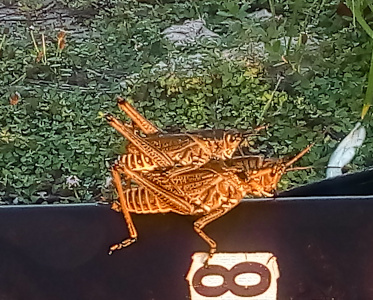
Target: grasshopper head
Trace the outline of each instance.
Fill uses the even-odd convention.
[[[221,149],[221,153],[219,153],[222,159],[230,159],[236,150],[243,139],[243,134],[239,132],[235,131],[228,131],[224,132]]]
[[[286,167],[283,163],[281,159],[268,166],[264,168],[257,170],[249,170],[248,172],[249,174],[247,180],[250,187],[251,192],[254,196],[265,197],[269,197],[273,196],[277,188],[278,183],[285,172],[286,174]]]
[[[282,177],[286,172],[305,168],[290,168],[290,166],[298,160],[308,152],[312,146],[312,144],[303,150],[298,154],[292,158],[274,159],[264,159],[263,163],[263,167],[255,170],[250,170],[250,169],[246,171],[247,181],[251,189],[250,193],[256,196],[263,197],[269,197],[273,196],[277,188],[278,183]]]

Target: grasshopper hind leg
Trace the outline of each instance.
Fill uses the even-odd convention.
[[[134,124],[143,132],[148,135],[151,134],[156,134],[161,132],[161,130],[159,129],[153,124],[148,120],[141,115],[131,104],[124,99],[120,97],[117,97],[117,100],[119,108],[125,112],[131,119],[133,123]]]
[[[138,235],[132,219],[126,204],[120,173],[118,170],[118,165],[114,165],[112,169],[113,182],[118,194],[119,201],[122,213],[127,224],[128,229],[130,237],[117,244],[115,244],[110,247],[109,254],[110,256],[115,250],[119,250],[129,246],[137,241]]]

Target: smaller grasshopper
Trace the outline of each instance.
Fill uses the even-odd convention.
[[[190,170],[174,176],[161,171],[156,171],[145,173],[129,169],[124,165],[119,165],[120,171],[133,179],[140,186],[123,190],[119,173],[113,173],[113,179],[118,192],[119,202],[114,202],[112,209],[123,212],[131,237],[110,247],[110,252],[129,246],[137,240],[137,232],[131,217],[130,213],[142,214],[163,213],[173,212],[183,215],[195,215],[200,217],[194,223],[194,229],[210,247],[210,257],[216,250],[216,242],[207,235],[203,230],[206,225],[222,216],[237,206],[245,195],[263,196],[267,197],[272,196],[282,175],[286,172],[297,168],[290,169],[289,167],[309,151],[312,145],[306,148],[297,155],[291,159],[269,159],[252,156],[241,157],[225,161],[221,160],[211,161],[196,170]]]
[[[136,109],[123,99],[119,98],[118,103],[119,107],[127,113],[137,127],[146,134],[146,138],[136,134],[133,126],[121,122],[109,114],[106,117],[109,124],[125,137],[131,143],[126,147],[127,154],[122,155],[119,161],[120,164],[124,164],[133,170],[148,172],[158,169],[169,169],[177,166],[179,174],[185,171],[197,169],[212,159],[230,159],[243,139],[251,133],[247,132],[241,132],[237,130],[223,130],[219,129],[205,130],[200,130],[182,133],[164,133],[138,113]],[[178,174],[173,172],[173,176]]]

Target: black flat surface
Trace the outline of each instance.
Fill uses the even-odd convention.
[[[172,214],[162,215],[132,215],[139,234],[139,241],[127,248],[116,252],[111,256],[107,255],[109,246],[128,236],[126,225],[121,214],[114,212],[106,205],[40,206],[0,206],[0,300],[86,299],[137,300],[169,300],[189,299],[189,289],[185,277],[189,269],[193,253],[208,250],[207,244],[194,232],[192,225],[194,218]],[[345,196],[347,195],[373,195],[372,170],[318,183],[287,192],[279,196],[318,196],[314,197],[282,198],[261,202],[246,200],[231,212],[206,227],[206,232],[218,242],[218,252],[272,252],[277,258],[281,276],[278,281],[278,299],[307,300],[373,300],[373,196]],[[336,197],[320,197],[319,194],[340,195]]]
[[[329,179],[313,183],[290,190],[284,192],[280,194],[281,197],[308,196],[329,196],[352,195],[356,196],[359,195],[373,195],[373,168],[368,170],[356,173],[347,174]]]
[[[0,299],[139,299],[155,299],[159,300],[174,299],[188,299],[189,291],[185,278],[190,266],[193,252],[208,250],[207,246],[192,230],[192,218],[173,214],[163,215],[134,215],[133,218],[139,232],[139,242],[108,257],[108,246],[127,236],[127,231],[121,215],[110,210],[108,206],[69,206],[65,207],[9,207],[0,209],[0,225],[2,229],[0,236]],[[373,199],[355,199],[351,200],[318,200],[282,201],[258,203],[244,202],[230,213],[208,226],[206,230],[218,243],[218,252],[272,252],[277,256],[280,272],[278,299],[373,299],[373,262],[371,258],[373,251]]]

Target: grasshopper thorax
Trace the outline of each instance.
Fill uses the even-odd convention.
[[[220,146],[220,151],[218,151],[219,156],[223,159],[228,159],[232,158],[233,153],[234,153],[242,141],[243,139],[243,135],[239,132],[231,130],[230,131],[226,131],[224,132],[222,140],[220,140],[221,145]]]

